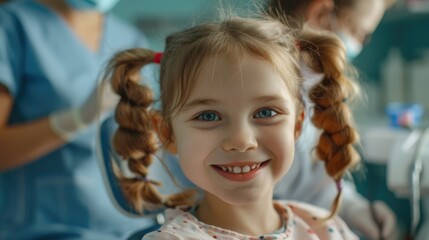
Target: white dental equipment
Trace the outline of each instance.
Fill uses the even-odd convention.
[[[414,129],[406,136],[401,137],[397,139],[394,145],[388,165],[387,169],[388,173],[387,182],[389,189],[395,193],[399,197],[406,198],[410,198],[412,211],[411,234],[413,237],[417,231],[417,227],[420,222],[420,199],[429,196],[429,171],[426,170],[429,169],[429,126],[423,130],[419,129]]]

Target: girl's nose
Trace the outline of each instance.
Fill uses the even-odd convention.
[[[232,126],[225,130],[225,137],[222,144],[223,149],[228,152],[234,151],[239,152],[245,152],[249,150],[256,149],[258,145],[255,134],[255,129],[251,125],[247,124],[238,124],[233,126]]]

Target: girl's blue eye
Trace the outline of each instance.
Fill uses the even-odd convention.
[[[220,119],[220,117],[214,112],[208,112],[204,113],[202,113],[196,117],[198,118],[196,119],[203,121],[219,121]]]
[[[256,118],[271,118],[277,115],[277,112],[271,109],[262,109],[258,111],[255,115]]]

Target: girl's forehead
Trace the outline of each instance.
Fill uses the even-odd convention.
[[[221,55],[213,56],[208,58],[201,64],[199,73],[196,75],[197,81],[205,81],[218,83],[223,82],[228,82],[235,79],[238,79],[242,81],[246,81],[246,79],[251,77],[256,78],[261,77],[265,77],[268,75],[279,75],[274,66],[271,62],[265,60],[260,57],[248,54],[244,54],[241,56],[235,56]]]
[[[243,57],[239,58],[224,56],[211,57],[202,63],[199,74],[197,75],[191,91],[191,95],[215,94],[219,95],[236,94],[241,94],[246,91],[255,95],[266,93],[276,93],[276,89],[280,91],[276,94],[283,94],[290,91],[282,91],[288,88],[285,81],[275,68],[272,63],[256,56],[248,55],[243,55]],[[234,91],[229,90],[234,89]]]

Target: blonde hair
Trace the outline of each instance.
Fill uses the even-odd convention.
[[[238,60],[245,54],[250,54],[271,63],[285,82],[293,95],[298,109],[302,109],[300,89],[303,80],[300,74],[300,61],[305,60],[307,65],[315,71],[324,73],[325,77],[323,81],[312,89],[310,96],[316,105],[313,123],[325,131],[316,150],[321,160],[325,161],[327,172],[335,181],[339,181],[347,169],[358,160],[352,145],[358,137],[351,123],[351,114],[343,100],[351,97],[354,87],[350,80],[344,75],[345,59],[344,49],[340,41],[332,34],[290,28],[278,20],[264,18],[258,19],[247,19],[236,17],[219,23],[204,24],[179,32],[168,37],[160,68],[161,114],[166,123],[166,129],[171,128],[170,121],[186,101],[198,78],[198,74],[205,61],[210,57],[225,56]],[[116,133],[114,140],[114,147],[121,156],[128,161],[131,170],[142,177],[132,179],[121,177],[120,180],[127,198],[138,211],[153,205],[163,205],[169,207],[191,204],[193,196],[189,191],[170,196],[163,196],[156,189],[157,184],[145,179],[154,154],[157,149],[155,134],[150,118],[155,113],[149,108],[154,99],[149,88],[139,84],[139,73],[141,67],[152,62],[155,56],[153,51],[145,49],[132,49],[115,54],[108,67],[107,75],[111,78],[113,88],[122,98],[116,109],[116,119],[120,127]],[[332,216],[337,212],[338,202],[333,205]]]

